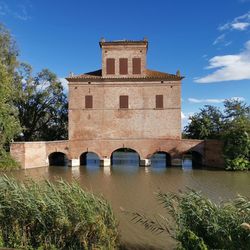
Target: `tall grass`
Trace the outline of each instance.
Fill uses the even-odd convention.
[[[118,240],[117,222],[110,206],[104,199],[97,197],[90,193],[83,191],[77,183],[70,184],[63,181],[59,181],[53,184],[48,181],[39,184],[33,181],[25,183],[19,183],[15,180],[5,176],[0,179],[0,232],[4,247],[31,249],[113,249],[116,247]]]
[[[133,220],[141,224],[147,229],[157,233],[166,233],[178,241],[179,245],[178,249],[202,250],[213,249],[226,249],[245,250],[250,249],[250,202],[249,198],[239,196],[232,201],[224,202],[217,204],[206,198],[199,193],[192,190],[179,194],[169,193],[163,193],[159,192],[157,196],[160,202],[166,210],[167,214],[157,219],[151,219],[144,215],[137,213],[133,213]]]

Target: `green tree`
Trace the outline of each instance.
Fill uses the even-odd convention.
[[[14,80],[16,76],[15,70],[18,65],[17,57],[18,53],[13,40],[9,33],[4,26],[0,24],[0,150],[2,151],[4,146],[11,141],[16,134],[20,133],[21,129],[18,118],[17,114],[17,110],[14,105],[14,101],[16,100],[17,96],[17,92],[14,85]]]
[[[234,119],[244,117],[249,119],[250,111],[250,107],[244,102],[237,98],[235,99],[229,99],[224,101],[224,118],[225,120],[230,122],[231,121]]]
[[[217,139],[219,138],[221,134],[222,124],[222,114],[220,110],[216,107],[209,105],[205,105],[205,107],[200,110],[200,112],[195,114],[188,119],[190,119],[190,123],[184,128],[184,133],[185,137],[193,139]]]
[[[20,66],[18,73],[19,77],[17,85],[19,96],[16,103],[19,113],[19,119],[23,128],[23,134],[16,139],[26,140],[24,141],[45,140],[58,140],[67,138],[67,98],[63,90],[63,86],[54,73],[47,69],[43,70],[33,77],[32,74],[32,69],[30,65],[22,63]]]
[[[249,138],[250,130],[250,107],[244,102],[237,99],[232,99],[224,101],[224,128],[222,137],[224,142],[224,153],[226,168],[232,170],[244,170],[250,168],[249,156],[250,148],[250,136]]]

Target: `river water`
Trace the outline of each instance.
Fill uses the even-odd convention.
[[[78,181],[83,188],[96,194],[101,195],[110,202],[119,221],[119,225],[122,242],[128,247],[125,249],[173,249],[176,243],[168,236],[164,234],[159,235],[155,235],[147,231],[140,225],[131,222],[131,218],[125,211],[143,213],[152,217],[159,214],[165,215],[165,212],[155,198],[155,193],[159,190],[166,192],[176,192],[190,188],[201,191],[206,196],[217,202],[233,198],[238,194],[250,196],[250,172],[232,172],[204,169],[192,169],[192,165],[188,159],[184,163],[184,167],[165,167],[161,160],[154,160],[152,167],[138,167],[133,158],[124,163],[123,160],[113,160],[114,166],[102,168],[98,166],[99,162],[95,160],[88,160],[88,166],[74,167],[74,168],[54,166],[34,169],[14,171],[11,175],[20,180],[27,178],[32,178],[38,181],[46,179],[53,181],[60,178],[70,182],[74,179]]]

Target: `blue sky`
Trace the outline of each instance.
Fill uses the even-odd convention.
[[[178,68],[184,76],[182,92],[182,102],[183,122],[187,123],[187,117],[197,111],[205,104],[221,106],[224,99],[238,97],[246,101],[249,105],[250,97],[250,0],[154,0],[129,0],[125,1],[113,0],[74,0],[68,1],[64,0],[0,0],[0,22],[4,23],[11,32],[16,40],[20,51],[20,60],[28,62],[34,67],[34,73],[44,68],[49,68],[61,78],[68,76],[70,71],[77,74],[101,68],[101,53],[98,43],[102,36],[107,40],[127,39],[134,40],[148,37],[149,44],[147,68],[175,74]]]

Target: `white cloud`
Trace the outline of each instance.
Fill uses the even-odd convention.
[[[68,81],[64,78],[58,78],[58,80],[62,83],[64,91],[65,92],[67,93],[68,91]]]
[[[215,45],[224,41],[225,37],[225,34],[221,34],[223,35],[218,36],[213,43],[213,45]]]
[[[181,112],[182,122],[182,130],[183,130],[185,126],[189,124],[190,121],[189,118],[194,115],[194,112],[190,112],[186,113]]]
[[[222,99],[200,99],[192,98],[188,98],[188,101],[192,103],[222,103],[227,99],[223,98],[225,99],[220,98]],[[245,101],[245,98],[241,97],[233,97],[228,99],[234,100]]]
[[[214,69],[216,70],[212,73],[204,77],[196,78],[193,80],[198,83],[203,83],[220,82],[224,81],[243,80],[250,79],[250,40],[246,42],[244,50],[238,54],[230,55],[216,56],[212,58],[209,61],[209,65],[205,68],[208,69]]]
[[[232,25],[231,25],[233,29],[242,31],[247,29],[248,27],[249,25],[250,27],[250,23],[244,22],[240,22],[236,23],[232,23]]]
[[[188,101],[192,103],[221,103],[226,99],[200,99],[192,98],[188,98]]]
[[[247,29],[250,25],[250,12],[249,10],[246,14],[239,16],[235,18],[230,22],[228,22],[218,27],[219,30],[221,31],[230,30],[234,30],[243,31]]]

